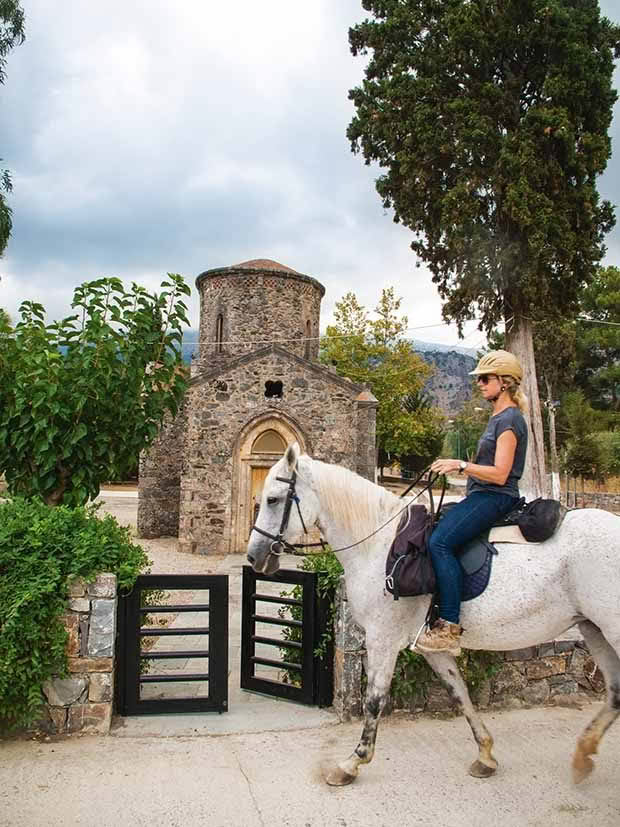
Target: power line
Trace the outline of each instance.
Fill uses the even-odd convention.
[[[182,346],[201,344],[206,346],[235,345],[246,347],[252,345],[284,344],[290,342],[301,343],[352,338],[357,338],[365,334],[360,333],[323,335],[312,337],[298,337],[255,340],[205,340],[201,339],[183,342]],[[407,328],[400,332],[405,333],[421,330],[439,327],[448,327],[453,323],[444,322]],[[478,329],[476,329],[467,334],[466,338]],[[448,347],[453,345],[443,345],[441,346]],[[477,319],[473,319],[470,321],[477,321]]]

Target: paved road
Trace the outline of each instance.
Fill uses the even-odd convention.
[[[475,753],[466,722],[460,718],[447,721],[393,717],[382,723],[376,759],[350,788],[328,788],[321,779],[326,768],[350,752],[360,731],[358,723],[303,730],[235,734],[226,736],[110,737],[102,738],[73,736],[54,742],[4,742],[0,747],[0,826],[7,827],[175,827],[384,827],[396,825],[433,825],[437,827],[573,827],[618,827],[620,820],[620,727],[607,734],[594,775],[577,788],[570,781],[569,760],[577,734],[592,714],[596,704],[581,710],[551,708],[495,713],[485,717],[496,738],[500,769],[494,778],[476,781],[464,772]]]

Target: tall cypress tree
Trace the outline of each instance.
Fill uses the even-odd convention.
[[[490,332],[498,322],[506,321],[506,345],[521,358],[526,376],[523,386],[531,404],[530,492],[542,492],[545,486],[542,429],[532,341],[532,322],[544,318],[570,318],[576,311],[580,287],[590,282],[604,251],[603,239],[614,223],[613,207],[598,196],[596,180],[605,168],[612,149],[608,133],[617,92],[612,88],[613,58],[620,56],[620,28],[601,16],[597,0],[363,0],[362,6],[374,16],[349,30],[352,54],[370,54],[363,83],[348,93],[357,109],[347,131],[354,152],[362,152],[367,163],[378,162],[384,171],[375,184],[385,206],[394,210],[394,220],[408,226],[415,234],[411,249],[428,265],[444,303],[443,316],[461,326],[467,320],[479,316],[481,329]]]

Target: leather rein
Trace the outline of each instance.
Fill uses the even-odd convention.
[[[287,483],[288,487],[283,514],[277,536],[260,528],[254,523],[251,530],[256,532],[271,540],[270,555],[280,556],[284,552],[299,556],[305,556],[305,552],[299,550],[318,547],[326,548],[327,544],[323,539],[316,543],[291,543],[284,539],[284,533],[287,528],[293,503],[295,503],[304,534],[308,533],[301,511],[299,498],[295,489],[297,477],[296,469],[294,469],[290,478],[277,476],[275,480]],[[442,475],[438,474],[433,477],[429,466],[413,481],[399,497],[404,498],[429,470],[429,478],[427,483],[413,499],[417,499],[425,490],[429,491],[432,500],[432,484]],[[337,549],[333,549],[334,553],[351,549],[363,543],[375,535],[405,511],[411,503],[407,504],[376,530],[360,540],[350,545]],[[441,498],[440,507],[445,489],[445,476],[444,478],[444,487]]]

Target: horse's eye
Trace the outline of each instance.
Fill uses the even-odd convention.
[[[277,498],[275,497],[268,497],[267,500],[267,504],[269,505],[273,505],[277,503]]]

